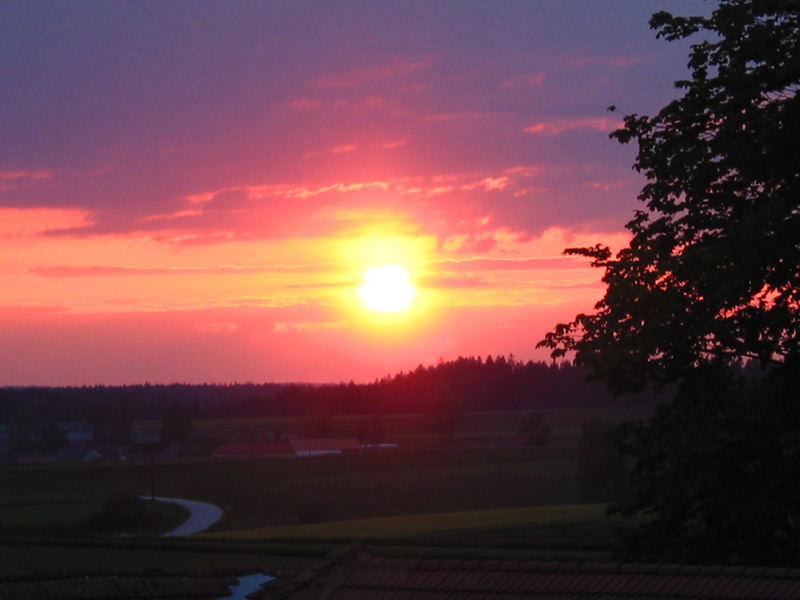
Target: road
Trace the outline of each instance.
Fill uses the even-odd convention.
[[[162,537],[175,537],[186,536],[201,532],[209,528],[221,519],[223,512],[218,506],[208,503],[184,499],[161,497],[154,497],[155,501],[177,504],[185,508],[189,511],[190,515],[186,521],[176,528],[162,535]],[[143,499],[149,500],[151,496],[142,496]]]

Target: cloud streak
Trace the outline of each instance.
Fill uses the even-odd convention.
[[[313,273],[326,272],[342,267],[334,262],[309,265],[275,265],[253,266],[187,267],[136,267],[114,266],[59,266],[37,267],[29,269],[30,273],[40,277],[59,278],[103,277],[182,276],[205,275],[248,275],[268,273]]]
[[[579,130],[589,130],[600,131],[609,133],[614,130],[622,127],[623,123],[619,119],[605,118],[577,118],[573,119],[557,119],[535,123],[524,128],[525,132],[531,134],[549,136],[559,135],[565,132]]]

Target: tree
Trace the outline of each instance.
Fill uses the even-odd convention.
[[[575,360],[616,393],[640,389],[649,384],[677,384],[678,397],[648,422],[624,428],[620,433],[624,450],[636,457],[628,499],[614,509],[626,515],[649,514],[655,517],[627,539],[627,552],[647,559],[793,564],[800,560],[800,494],[796,493],[797,468],[791,466],[800,453],[800,268],[800,0],[721,0],[710,17],[679,17],[660,11],[649,21],[661,39],[678,40],[703,32],[709,37],[692,45],[688,65],[692,77],[675,83],[684,93],[653,116],[626,115],[623,127],[610,135],[621,143],[638,142],[638,154],[633,167],[648,179],[638,198],[645,204],[627,225],[632,235],[629,245],[615,255],[605,246],[566,249],[566,253],[591,257],[593,266],[603,269],[607,291],[591,314],[580,314],[571,322],[558,325],[542,342],[556,359],[574,351]],[[733,368],[754,360],[761,365],[761,375],[747,378]]]
[[[641,513],[655,516],[623,537],[622,552],[636,561],[655,561],[796,566],[800,560],[800,453],[800,377],[783,369],[773,369],[764,378],[746,379],[721,366],[707,364],[688,376],[674,402],[660,406],[650,421],[623,425],[617,434],[623,441],[622,450],[637,457],[630,479],[629,495],[612,509],[626,517]]]
[[[579,314],[573,322],[559,325],[540,344],[552,348],[555,358],[575,350],[576,360],[618,392],[640,389],[648,382],[664,383],[679,380],[697,365],[714,359],[728,363],[750,357],[764,364],[782,364],[798,354],[800,315],[800,134],[800,2],[796,0],[723,0],[711,17],[676,17],[661,11],[650,19],[659,36],[673,41],[706,30],[714,36],[692,46],[689,63],[693,76],[675,85],[686,92],[651,118],[634,114],[624,117],[624,126],[610,135],[624,144],[636,139],[640,150],[633,167],[648,179],[639,197],[648,209],[638,211],[626,227],[633,233],[629,246],[613,257],[608,247],[572,248],[564,252],[593,258],[593,266],[605,269],[606,293],[593,314]]]
[[[627,466],[626,458],[616,447],[613,440],[615,427],[612,423],[599,420],[591,420],[583,423],[578,440],[577,480],[580,497],[583,502],[604,502],[620,500],[626,488]]]
[[[450,387],[443,385],[433,386],[428,392],[428,398],[429,402],[428,409],[433,429],[439,434],[441,442],[450,444],[455,441],[456,431],[464,416],[464,408],[458,395]]]

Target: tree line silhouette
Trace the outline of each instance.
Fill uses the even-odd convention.
[[[531,361],[523,362],[511,356],[464,357],[387,376],[365,384],[348,383],[330,384],[269,383],[191,384],[60,387],[0,387],[0,422],[8,422],[22,414],[33,420],[44,419],[57,421],[126,419],[135,420],[160,419],[166,409],[177,402],[195,418],[270,417],[304,415],[315,412],[338,415],[415,413],[430,412],[436,407],[456,406],[462,411],[528,410],[597,407],[610,404],[613,399],[602,384],[587,381],[587,370],[569,363],[551,364]],[[612,401],[619,403],[652,403],[663,399],[649,390]]]

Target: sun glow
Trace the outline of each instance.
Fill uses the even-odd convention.
[[[386,265],[369,268],[364,274],[364,282],[358,287],[358,294],[365,308],[375,311],[384,312],[401,312],[410,309],[416,294],[416,290],[410,280],[409,272],[404,268],[396,265]]]

